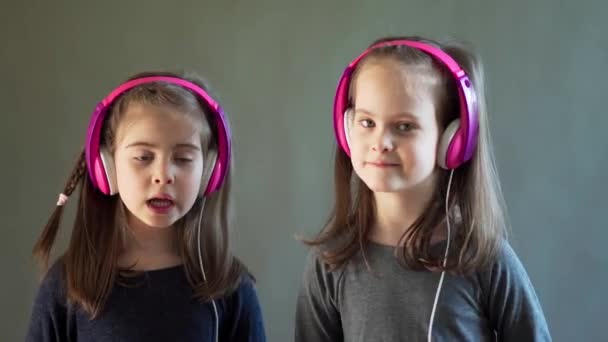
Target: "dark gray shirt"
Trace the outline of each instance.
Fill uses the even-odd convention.
[[[318,253],[315,249],[309,254],[297,303],[295,335],[296,342],[349,341],[426,341],[432,308],[441,272],[413,271],[401,266],[395,256],[395,248],[371,242],[367,245],[367,257],[373,272],[368,270],[360,252],[344,266],[331,272],[318,258]],[[496,262],[486,271],[466,276],[445,275],[433,323],[433,341],[551,341],[547,324],[537,296],[524,268],[509,244],[504,242]]]
[[[114,341],[144,342],[163,341],[214,341],[215,329],[215,315],[211,304],[198,302],[186,277],[183,265],[157,270],[144,272],[141,276],[129,280],[127,287],[116,283],[103,309],[96,319],[90,320],[88,314],[79,308],[67,303],[62,267],[57,262],[49,271],[41,285],[33,305],[26,341],[39,342]],[[219,341],[262,342],[266,340],[261,310],[253,283],[250,278],[245,277],[236,291],[216,301],[219,318]]]

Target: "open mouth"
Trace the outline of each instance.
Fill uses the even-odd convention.
[[[165,212],[172,208],[174,204],[173,200],[169,199],[153,198],[146,201],[147,206],[153,210],[157,212]]]

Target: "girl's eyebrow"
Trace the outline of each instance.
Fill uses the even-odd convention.
[[[401,118],[407,118],[412,119],[417,121],[418,117],[412,113],[408,112],[399,112],[394,114],[390,116],[393,116]],[[355,113],[358,113],[368,115],[373,117],[376,116],[374,113],[361,107],[355,109]]]
[[[155,148],[159,147],[157,145],[149,142],[137,141],[127,145],[125,148],[138,147],[142,147]],[[201,150],[199,149],[201,148],[196,145],[189,143],[182,143],[175,145],[174,148],[183,148],[195,150]]]

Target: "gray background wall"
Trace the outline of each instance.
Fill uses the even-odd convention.
[[[496,154],[513,227],[513,244],[535,285],[556,341],[594,341],[604,339],[600,316],[608,306],[606,297],[608,258],[603,250],[608,236],[604,215],[607,210],[605,172],[608,167],[606,89],[608,53],[606,1],[484,1],[480,0],[320,1],[259,0],[255,1],[148,1],[137,4],[131,1],[73,2],[63,1],[3,2],[0,12],[0,150],[2,154],[0,212],[2,218],[0,256],[0,341],[22,341],[38,279],[30,250],[53,206],[82,141],[91,109],[111,88],[131,74],[146,69],[191,69],[207,77],[231,118],[235,135],[236,183],[239,228],[238,253],[256,274],[270,342],[292,340],[295,300],[306,250],[293,239],[294,233],[316,233],[327,215],[331,201],[333,142],[330,111],[335,83],[345,64],[376,37],[389,34],[420,34],[435,38],[453,37],[473,42],[485,61]],[[64,230],[61,241],[64,247],[68,235]]]

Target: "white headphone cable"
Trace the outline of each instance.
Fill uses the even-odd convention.
[[[445,275],[445,268],[447,264],[447,260],[449,251],[451,236],[451,231],[449,215],[449,197],[450,191],[454,170],[452,169],[450,173],[446,194],[445,205],[446,220],[447,232],[447,239],[446,246],[443,263],[443,268],[437,288],[430,318],[428,332],[427,341],[431,342],[432,333],[435,313],[442,285]]]

